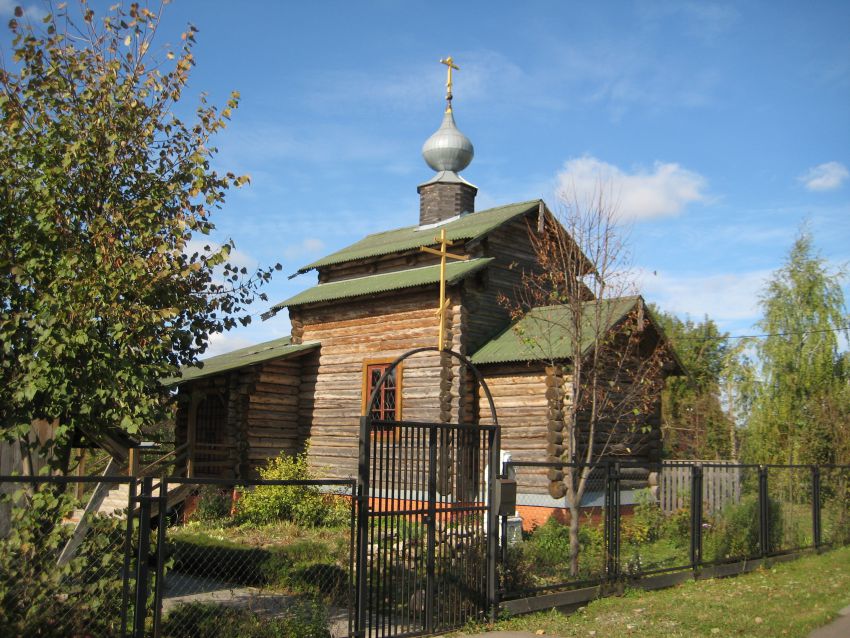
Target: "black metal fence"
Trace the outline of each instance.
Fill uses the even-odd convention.
[[[493,426],[473,427],[455,424],[374,421],[367,417],[361,418],[360,478],[358,534],[358,636],[408,636],[432,634],[463,626],[466,622],[485,620],[490,612],[495,583],[495,561],[487,557],[495,555],[497,537],[487,532],[495,526],[490,494],[498,469],[497,429]]]
[[[502,470],[517,480],[516,515],[501,517],[499,525],[484,525],[485,467],[493,461],[489,445],[475,446],[475,456],[464,457],[464,449],[427,445],[423,475],[400,491],[375,474],[364,501],[371,499],[375,515],[367,518],[364,572],[368,586],[359,606],[365,628],[357,632],[356,512],[358,495],[354,481],[308,480],[253,481],[117,477],[0,477],[0,624],[4,636],[157,636],[165,638],[220,636],[392,636],[424,629],[410,625],[411,610],[425,614],[429,536],[435,557],[433,577],[472,574],[474,592],[483,593],[485,576],[494,565],[487,547],[496,535],[500,603],[510,611],[532,610],[581,600],[571,594],[610,588],[630,579],[721,573],[771,557],[850,543],[850,467],[770,466],[678,463],[650,466],[611,462],[591,468],[561,463],[508,463]],[[440,468],[474,465],[477,484],[455,483],[453,490],[470,487],[462,511],[475,506],[474,518],[443,515],[443,525],[428,525],[436,511],[406,513],[419,487],[442,494]],[[402,600],[402,612],[373,613],[386,600]],[[371,442],[382,467],[394,468],[373,438]],[[411,473],[417,465],[400,464]],[[415,439],[399,449],[413,449]]]
[[[662,464],[617,463],[612,461],[592,466],[564,463],[508,462],[503,468],[504,475],[517,481],[517,515],[501,519],[501,601],[547,597],[546,605],[556,606],[551,594],[674,572],[692,572],[829,546],[850,543],[850,466],[764,466],[723,463],[666,462]],[[535,609],[534,605],[508,605],[512,610]]]
[[[355,482],[335,480],[285,480],[163,479],[94,476],[90,477],[0,477],[0,515],[6,532],[0,536],[0,625],[3,636],[120,636],[178,638],[277,636],[343,637],[352,634]],[[84,484],[82,500],[73,487]]]

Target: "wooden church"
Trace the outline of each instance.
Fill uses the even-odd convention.
[[[308,450],[310,462],[323,476],[348,477],[357,473],[359,418],[378,378],[395,358],[413,348],[437,345],[441,281],[445,290],[444,345],[470,358],[484,377],[494,399],[501,428],[501,447],[518,460],[542,461],[560,458],[564,450],[557,430],[563,429],[563,411],[559,405],[564,367],[546,364],[523,337],[522,325],[513,325],[508,309],[522,282],[522,273],[538,267],[531,234],[558,222],[540,199],[475,211],[476,188],[458,174],[473,160],[473,145],[455,126],[449,82],[448,104],[440,127],[425,143],[422,156],[436,174],[418,187],[420,202],[418,223],[374,234],[301,268],[298,273],[317,272],[318,284],[275,305],[270,314],[289,312],[292,335],[204,360],[203,367],[184,369],[178,386],[177,443],[188,445],[190,476],[252,477],[269,457]],[[490,412],[471,374],[463,367],[434,351],[411,357],[397,368],[378,396],[372,413],[380,419],[470,423],[490,421]],[[630,435],[627,458],[650,462],[661,460],[660,394],[646,414],[638,436]],[[612,325],[632,312],[644,312],[641,297],[589,302],[610,305]],[[653,345],[664,339],[656,324],[649,320],[643,338]],[[440,254],[450,242],[452,253],[464,259],[450,259],[441,278]],[[675,365],[659,371],[660,376],[675,372]],[[541,308],[531,312],[560,312],[558,308]]]

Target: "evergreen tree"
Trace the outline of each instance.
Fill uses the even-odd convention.
[[[795,241],[785,264],[769,281],[761,298],[763,317],[758,326],[767,336],[757,346],[761,378],[755,397],[746,445],[748,459],[759,462],[790,463],[826,463],[834,461],[842,443],[839,434],[846,425],[847,412],[842,403],[847,392],[847,377],[839,350],[840,334],[847,335],[848,317],[841,285],[842,272],[830,272],[825,263],[814,251],[810,234],[802,232]]]

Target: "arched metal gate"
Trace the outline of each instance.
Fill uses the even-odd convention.
[[[428,634],[458,628],[468,621],[489,619],[495,612],[496,588],[497,514],[494,507],[494,494],[499,464],[499,428],[492,398],[483,378],[467,358],[453,351],[442,351],[467,366],[483,390],[491,409],[493,425],[376,420],[369,416],[380,388],[399,363],[411,356],[438,348],[421,348],[405,353],[389,366],[378,381],[361,419],[358,488],[358,507],[355,635],[361,637],[396,637]]]

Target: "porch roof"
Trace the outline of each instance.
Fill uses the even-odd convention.
[[[315,341],[301,344],[291,344],[291,336],[281,338],[257,344],[205,359],[200,361],[198,366],[186,366],[181,369],[181,376],[163,380],[164,385],[176,386],[191,380],[195,380],[278,358],[287,358],[319,347],[320,343]]]

